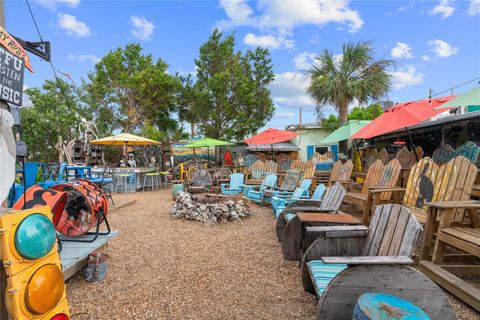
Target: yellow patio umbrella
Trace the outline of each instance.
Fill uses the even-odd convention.
[[[144,145],[156,145],[160,144],[160,142],[131,134],[127,133],[122,133],[120,134],[103,138],[90,141],[92,144],[105,145],[120,145],[124,146],[125,145],[129,146]]]

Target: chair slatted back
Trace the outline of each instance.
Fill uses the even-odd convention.
[[[379,155],[377,150],[375,149],[372,150],[367,152],[369,153],[365,155],[365,164],[366,168],[370,168],[378,159],[379,161]]]
[[[384,148],[382,148],[378,153],[378,159],[380,159],[385,165],[388,162],[389,158],[389,156],[387,150]]]
[[[304,164],[304,166],[302,178],[305,179],[312,179],[315,175],[315,171],[316,165],[314,161],[310,160]]]
[[[304,164],[302,160],[298,159],[294,161],[293,161],[290,166],[290,170],[303,171],[304,167]]]
[[[256,154],[247,154],[244,159],[245,166],[250,169],[251,169],[253,165],[259,158]]]
[[[308,191],[311,185],[312,181],[311,179],[303,179],[300,184],[299,187],[300,188],[301,188]]]
[[[313,194],[311,198],[313,200],[321,200],[325,192],[325,186],[324,184],[320,184],[318,185],[317,185]]]
[[[288,170],[282,182],[280,189],[283,191],[294,191],[296,187],[297,186],[301,176],[301,172],[299,171],[292,170]]]
[[[361,255],[366,256],[406,256],[411,257],[414,252],[418,237],[422,229],[422,227],[413,214],[407,208],[397,204],[384,204],[376,208],[362,249]]]
[[[260,179],[262,176],[265,170],[265,164],[263,161],[259,160],[256,160],[251,167],[251,172],[253,180],[254,179]]]
[[[267,160],[265,163],[265,167],[263,175],[265,176],[269,174],[276,174],[277,172],[277,163],[271,160]]]
[[[377,184],[377,188],[392,188],[396,186],[400,177],[401,166],[397,159],[393,159],[385,166],[380,179]],[[390,200],[392,196],[392,192],[382,192],[380,195],[380,200],[385,201]]]
[[[417,155],[418,159],[422,159],[424,155],[424,152],[421,146],[416,146],[415,151]]]
[[[290,167],[291,160],[289,156],[285,154],[282,153],[276,157],[276,162],[279,168],[284,171],[288,170]]]
[[[263,181],[260,187],[260,191],[262,191],[268,188],[273,188],[276,186],[277,178],[278,178],[277,175],[269,174],[271,175],[267,175]]]
[[[409,169],[417,162],[416,160],[415,153],[412,149],[412,151],[408,151],[407,147],[403,147],[400,151],[397,152],[395,159],[397,159],[402,167],[402,169]],[[423,157],[423,150],[421,153]],[[421,151],[418,151],[417,153],[417,154]]]
[[[455,156],[462,156],[466,158],[473,163],[476,163],[480,152],[480,147],[475,144],[475,143],[471,141],[467,141],[455,150]]]
[[[328,189],[325,193],[325,195],[322,202],[321,207],[322,208],[330,210],[336,213],[339,209],[342,203],[345,196],[346,192],[345,188],[338,183],[337,183],[332,186],[328,188]]]
[[[402,204],[407,207],[416,208],[422,211],[426,210],[425,202],[432,201],[433,198],[435,182],[437,178],[439,168],[430,157],[423,158],[412,167],[410,171],[404,196]]]
[[[381,160],[378,159],[370,165],[361,191],[362,194],[367,194],[369,189],[373,187],[377,186],[378,182],[380,179],[384,170],[384,166]]]
[[[224,180],[229,179],[232,174],[232,172],[229,168],[221,167],[216,174],[217,179],[221,179]]]
[[[432,157],[433,161],[438,165],[442,165],[447,163],[452,159],[454,158],[455,151],[450,145],[446,144],[438,148],[433,152]]]
[[[468,159],[462,156],[457,156],[446,164],[440,167],[434,187],[434,193],[432,199],[433,202],[456,201],[462,201],[469,200],[472,192],[473,186],[475,182],[477,171],[475,164],[471,163]],[[462,222],[464,215],[464,210],[456,209],[454,212],[453,222]]]
[[[347,160],[344,164],[339,160],[333,165],[329,181],[329,185],[331,185],[337,182],[346,182],[350,180],[353,169],[353,164],[351,160]]]
[[[243,185],[244,181],[244,175],[240,173],[233,173],[230,177],[230,183],[229,188],[232,189],[240,189],[240,186]]]

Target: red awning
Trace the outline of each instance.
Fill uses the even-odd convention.
[[[300,134],[299,133],[290,131],[274,129],[270,128],[256,135],[244,140],[244,142],[251,145],[262,144],[273,144],[291,140]]]
[[[434,108],[454,98],[456,96],[448,96],[446,97],[431,99],[431,103],[428,99],[418,101],[402,103],[397,104],[388,109],[381,115],[353,135],[352,138],[357,139],[363,138],[367,139],[393,131],[411,126],[419,123],[446,111],[450,109],[433,110]]]

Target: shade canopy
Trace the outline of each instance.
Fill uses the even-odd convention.
[[[232,143],[226,141],[218,140],[210,138],[204,138],[190,143],[184,146],[186,148],[195,148],[206,147],[219,146],[223,146],[232,145]]]
[[[366,120],[351,120],[346,123],[331,133],[322,140],[319,144],[330,144],[349,139],[357,132],[372,121]]]
[[[281,130],[270,128],[256,135],[244,140],[244,142],[250,145],[263,144],[267,144],[269,145],[282,142],[291,140],[299,135],[299,133],[285,130]]]
[[[455,96],[448,96],[446,97],[438,98],[429,100],[427,99],[416,101],[397,104],[387,110],[381,115],[365,126],[352,136],[353,139],[363,138],[367,139],[387,133],[396,130],[408,127],[419,123],[446,111],[447,109],[435,110],[436,107],[451,100]]]
[[[138,145],[156,145],[160,144],[160,142],[131,134],[127,133],[122,133],[120,134],[103,138],[90,141],[92,144],[107,145],[127,145],[131,146]]]
[[[435,108],[436,109],[440,109],[456,107],[460,106],[479,105],[480,105],[480,86],[478,86],[466,92]]]

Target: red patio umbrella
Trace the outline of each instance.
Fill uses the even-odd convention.
[[[256,135],[244,140],[245,143],[254,145],[261,144],[270,144],[272,149],[272,159],[273,157],[273,144],[291,140],[299,135],[299,133],[290,131],[274,129],[270,128]]]
[[[446,97],[436,98],[431,100],[427,99],[412,102],[400,103],[395,105],[387,110],[381,115],[365,126],[351,137],[355,139],[363,138],[367,139],[393,131],[404,128],[408,131],[408,127],[419,123],[446,111],[449,109],[433,110],[438,106],[450,100],[456,96],[448,96]]]

